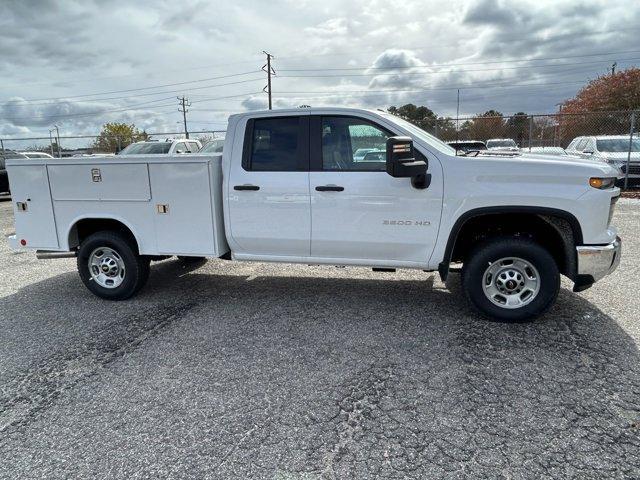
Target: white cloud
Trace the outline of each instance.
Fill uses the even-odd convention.
[[[634,54],[542,62],[538,64],[584,63],[565,67],[544,66],[524,69],[512,59],[554,57],[635,50],[640,6],[624,0],[598,1],[548,0],[509,2],[502,0],[409,0],[399,3],[377,0],[325,0],[321,2],[274,0],[267,7],[248,0],[229,2],[184,1],[176,11],[174,0],[57,1],[5,0],[0,21],[0,127],[0,136],[47,132],[53,123],[60,123],[67,133],[96,133],[105,121],[127,121],[149,130],[177,130],[180,117],[174,96],[193,94],[189,118],[196,128],[221,124],[230,112],[266,107],[266,94],[258,93],[266,82],[260,68],[264,61],[263,49],[275,54],[274,103],[275,107],[334,104],[383,108],[404,102],[423,103],[442,115],[455,111],[455,87],[462,87],[462,111],[469,114],[493,108],[507,113],[522,110],[529,112],[553,111],[557,102],[573,95],[581,83],[604,72],[615,57],[619,69],[637,62]],[[135,90],[143,87],[203,79],[254,70],[245,76],[148,90]],[[502,82],[546,85],[545,88],[513,89],[475,87]],[[170,100],[140,106],[128,111],[115,111],[166,97]],[[250,82],[208,88],[202,86],[246,80]],[[24,99],[58,98],[54,101],[27,103]],[[128,92],[82,97],[76,95],[122,91]]]

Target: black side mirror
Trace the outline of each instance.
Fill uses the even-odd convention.
[[[412,139],[409,137],[398,137],[389,137],[386,143],[386,170],[389,175],[396,178],[411,178],[413,187],[422,189],[428,187],[431,179],[431,175],[427,174],[428,164],[426,159],[417,159],[414,151]]]

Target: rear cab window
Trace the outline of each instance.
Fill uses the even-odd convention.
[[[245,170],[254,171],[308,171],[308,117],[295,116],[287,117],[273,117],[250,119],[247,123],[244,146],[242,166]]]

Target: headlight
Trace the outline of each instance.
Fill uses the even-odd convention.
[[[594,188],[603,190],[615,187],[615,177],[605,177],[607,178],[599,177],[591,177],[589,180],[589,185]]]

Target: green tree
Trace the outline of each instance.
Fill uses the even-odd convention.
[[[489,110],[482,114],[474,116],[469,125],[469,133],[470,139],[485,141],[491,138],[498,138],[503,137],[505,133],[504,131],[505,123],[503,119],[503,115],[499,112],[494,110]]]
[[[93,144],[93,149],[98,152],[112,152],[116,153],[130,144],[139,141],[148,139],[148,134],[144,131],[140,131],[134,124],[130,124],[113,122],[104,124],[99,135]]]
[[[436,123],[438,117],[432,110],[425,106],[417,106],[410,103],[398,107],[392,106],[388,108],[388,112],[398,116],[414,124],[425,131],[434,132]]]
[[[529,118],[525,112],[519,112],[506,120],[505,130],[506,136],[515,140],[518,145],[522,147],[528,143],[529,131]]]

